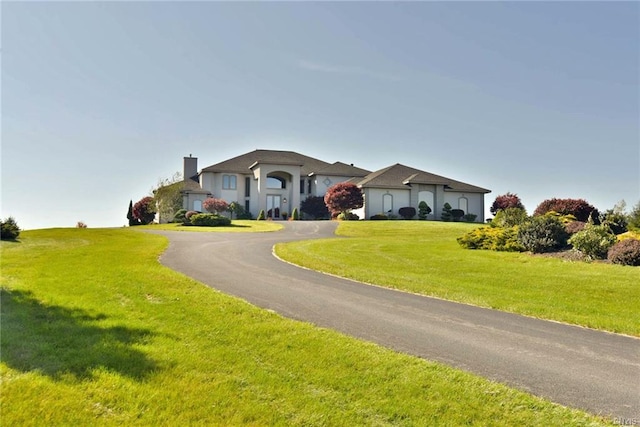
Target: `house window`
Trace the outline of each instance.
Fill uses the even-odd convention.
[[[250,196],[251,180],[251,178],[249,177],[245,177],[245,196],[248,197]]]
[[[249,200],[245,200],[245,212],[249,213],[250,211],[250,202]]]
[[[202,201],[200,200],[195,200],[193,203],[193,210],[197,212],[201,212],[202,210]]]
[[[237,187],[237,183],[236,176],[234,175],[223,175],[223,189],[235,190]]]
[[[467,212],[468,206],[468,199],[465,197],[460,197],[458,200],[458,208],[466,213],[469,213]]]
[[[388,193],[383,195],[383,211],[385,214],[390,213],[393,211],[393,196]]]
[[[300,182],[300,194],[304,194],[305,192],[305,179],[301,179]]]
[[[286,187],[286,183],[285,179],[277,177],[267,177],[267,188],[272,189],[285,189]]]

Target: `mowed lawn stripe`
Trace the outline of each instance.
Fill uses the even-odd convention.
[[[558,405],[445,366],[395,352],[330,331],[288,319],[220,293],[158,264],[158,257],[168,244],[165,237],[123,229],[53,229],[22,232],[20,243],[2,242],[1,404],[3,425],[386,425],[604,425],[609,421]]]

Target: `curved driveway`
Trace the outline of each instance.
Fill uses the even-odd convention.
[[[368,285],[300,268],[277,259],[272,253],[272,246],[278,242],[316,238],[334,237],[335,222],[297,222],[284,222],[285,230],[271,233],[221,233],[157,232],[170,238],[170,246],[160,259],[163,264],[225,293],[240,297],[260,307],[273,310],[285,316],[329,328],[403,352],[444,363],[529,392],[561,404],[598,414],[616,417],[618,421],[640,423],[640,339],[516,315]]]

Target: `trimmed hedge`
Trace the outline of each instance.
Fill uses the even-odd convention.
[[[416,209],[413,207],[403,207],[398,210],[399,215],[405,219],[409,220],[416,216]]]
[[[227,226],[231,224],[231,220],[226,217],[214,214],[208,213],[199,213],[191,216],[190,221],[192,225],[197,226],[205,226],[212,227],[223,226]]]

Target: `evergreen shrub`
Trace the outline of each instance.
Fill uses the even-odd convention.
[[[416,214],[416,209],[413,207],[403,207],[398,210],[399,215],[404,219],[408,220],[413,218]]]
[[[616,238],[607,225],[589,225],[582,230],[576,233],[569,239],[569,243],[577,250],[591,259],[604,259],[607,255],[608,249],[616,243]]]
[[[206,226],[210,227],[223,226],[227,226],[231,224],[231,220],[229,218],[215,214],[207,213],[200,213],[191,216],[190,221],[192,225],[197,226]]]
[[[640,240],[634,239],[626,239],[616,243],[609,249],[607,258],[611,262],[617,264],[631,266],[640,266]]]
[[[518,240],[525,250],[535,253],[552,252],[560,249],[566,246],[567,242],[568,234],[561,220],[555,216],[549,215],[537,216],[531,218],[518,227]]]
[[[15,240],[19,237],[20,229],[12,216],[0,221],[0,236],[1,240]]]

